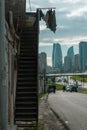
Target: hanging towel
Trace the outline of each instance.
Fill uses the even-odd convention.
[[[51,26],[51,30],[55,33],[57,25],[56,23],[55,10],[53,10],[52,13],[52,19]]]
[[[53,10],[51,9],[47,11],[45,15],[44,14],[41,9],[40,11],[39,9],[40,13],[39,12],[40,16],[39,20],[41,20],[41,18],[45,21],[46,25],[47,29],[48,28],[55,33],[56,29],[56,25],[57,27],[56,22],[55,10],[51,11]]]
[[[44,20],[46,23],[47,28],[48,28],[55,33],[56,29],[56,25],[57,27],[56,23],[55,10],[51,11],[53,10],[48,10],[45,16],[44,15]]]
[[[40,21],[42,17],[43,20],[44,14],[42,11],[43,10],[39,10],[39,19]]]

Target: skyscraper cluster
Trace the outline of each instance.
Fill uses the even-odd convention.
[[[78,72],[83,72],[87,70],[87,42],[83,41],[82,40],[79,44],[79,54],[74,54],[74,50],[73,46],[68,49],[67,54],[64,58],[64,64],[63,61],[61,46],[59,43],[55,43],[53,44],[52,59],[52,66],[53,68],[57,68],[61,71],[66,72],[75,72],[80,71]]]

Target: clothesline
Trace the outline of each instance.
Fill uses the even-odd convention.
[[[54,7],[49,7],[45,8],[37,8],[37,10],[44,9],[57,9]]]
[[[52,10],[52,8],[48,8],[50,9],[46,8],[43,8],[43,9],[48,9],[48,12],[47,10],[45,15],[42,10],[42,8],[41,8],[38,9],[39,13],[39,20],[43,19],[46,23],[47,28],[50,28],[52,32],[53,30],[54,34],[56,30],[56,25],[57,27],[56,23],[55,10]]]

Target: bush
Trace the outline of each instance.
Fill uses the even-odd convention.
[[[39,130],[44,130],[44,126],[39,124],[38,129]],[[34,127],[30,127],[32,128],[26,128],[23,130],[38,130]]]
[[[62,90],[63,89],[63,85],[59,84],[56,84],[56,90]]]

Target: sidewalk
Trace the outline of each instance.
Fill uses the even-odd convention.
[[[44,125],[44,130],[68,130],[64,124],[57,118],[50,108],[47,102],[47,95],[46,95],[40,100],[39,105],[39,123]]]

